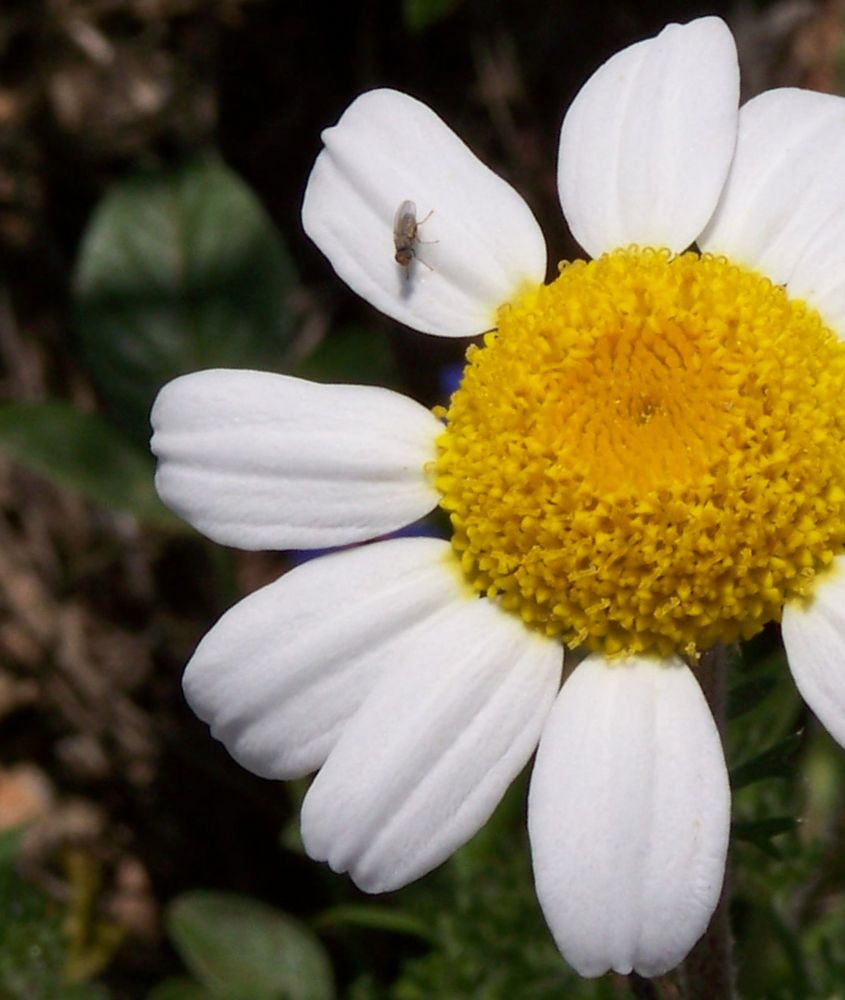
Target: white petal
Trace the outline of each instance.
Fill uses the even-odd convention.
[[[404,657],[419,630],[432,627],[440,611],[465,598],[464,587],[448,543],[435,539],[406,537],[320,557],[297,568],[233,606],[203,639],[185,671],[184,690],[190,706],[241,765],[266,778],[290,778],[305,775],[322,764],[347,723],[382,673]]]
[[[845,557],[839,556],[829,574],[815,583],[812,599],[806,603],[796,599],[785,606],[782,623],[782,635],[789,665],[798,690],[813,712],[837,741],[845,747]]]
[[[796,89],[766,91],[741,109],[736,154],[723,196],[712,221],[699,242],[703,249],[719,254],[766,274],[775,283],[788,285],[789,296],[805,299],[845,337],[845,183],[845,98]]]
[[[494,327],[496,307],[511,299],[525,282],[540,283],[545,279],[546,253],[542,232],[526,203],[508,184],[485,166],[427,105],[389,88],[365,92],[348,107],[335,127],[323,131],[324,150],[319,155],[309,179],[302,211],[304,230],[328,258],[338,275],[354,290],[381,311],[415,329],[444,336],[471,336]],[[394,222],[397,209],[406,199],[414,203],[419,227],[416,255],[408,270],[395,262]]]
[[[430,412],[409,398],[382,388],[347,385],[323,385],[281,375],[251,371],[209,370],[177,378],[161,389],[150,416],[155,431],[151,446],[160,461],[155,484],[164,502],[198,530],[218,542],[247,549],[322,548],[370,539],[413,522],[437,505],[438,496],[424,467],[436,457],[435,440],[443,428]]]
[[[730,792],[719,735],[703,695],[691,671],[679,660],[660,662],[635,657],[609,662],[593,655],[581,663],[564,685],[542,734],[529,794],[529,828],[538,894],[547,922],[565,959],[583,976],[597,976],[611,968],[623,974],[634,970],[647,977],[662,974],[677,965],[704,932],[718,900],[723,879],[729,829]]]
[[[348,871],[358,886],[367,892],[397,889],[439,865],[485,823],[514,776],[521,770],[533,750],[560,681],[562,650],[560,644],[528,631],[517,617],[507,614],[486,599],[469,599],[447,611],[416,645],[386,671],[347,728],[314,781],[302,806],[302,835],[307,852],[317,860],[327,860],[335,871]]]
[[[584,85],[566,115],[561,132],[558,183],[563,210],[576,241],[592,256],[633,243],[681,251],[696,239],[712,214],[728,172],[735,142],[739,87],[739,73],[734,41],[726,25],[719,18],[705,17],[683,26],[671,23],[656,37],[630,46],[609,59]]]

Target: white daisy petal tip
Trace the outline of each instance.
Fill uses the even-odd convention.
[[[785,605],[782,622],[782,636],[790,670],[801,695],[814,714],[838,743],[845,747],[845,556],[839,556],[825,576],[816,581],[812,596],[808,599],[795,599]]]
[[[416,99],[388,88],[363,93],[347,108],[336,125],[323,132],[324,146],[309,177],[302,209],[303,228],[347,284],[379,310],[414,329],[441,336],[473,336],[494,327],[496,309],[511,298],[527,283],[539,284],[546,276],[546,248],[541,229],[524,200],[511,186],[482,163],[433,111]],[[397,244],[397,211],[404,203],[410,203],[416,230]],[[395,259],[400,243],[410,252],[405,267]]]
[[[154,431],[151,447],[158,459],[156,486],[163,503],[213,541],[246,549],[324,548],[368,540],[412,523],[437,506],[438,495],[427,471],[436,456],[436,440],[443,427],[429,410],[407,397],[380,387],[319,384],[284,375],[242,370],[207,370],[176,378],[160,391],[150,416]]]
[[[713,213],[729,171],[736,140],[739,92],[739,69],[734,39],[726,24],[718,17],[704,17],[684,25],[670,24],[654,38],[639,42],[615,54],[592,75],[571,104],[561,128],[558,185],[562,207],[575,239],[592,257],[629,244],[683,250],[697,238]]]
[[[529,830],[538,896],[547,922],[564,957],[583,977],[596,977],[609,970],[653,976],[663,974],[680,963],[706,929],[721,892],[729,834],[730,792],[720,739],[706,701],[691,671],[680,660],[660,661],[634,657],[609,662],[591,655],[576,668],[561,690],[541,737],[529,795]]]
[[[487,600],[468,597],[445,610],[432,629],[385,672],[347,726],[309,790],[302,807],[302,843],[312,858],[327,862],[335,872],[347,872],[362,891],[377,893],[396,890],[437,867],[481,828],[532,753],[560,683],[562,653],[559,643],[528,632],[520,621]]]
[[[432,625],[438,613],[463,597],[449,544],[441,539],[416,537],[395,539],[342,551],[308,561],[240,601],[203,638],[186,668],[182,685],[189,705],[241,765],[262,777],[278,779],[299,778],[319,768],[382,672]]]

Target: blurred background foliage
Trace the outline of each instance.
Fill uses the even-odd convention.
[[[430,405],[442,401],[467,345],[399,330],[346,289],[300,230],[301,195],[324,128],[364,89],[388,84],[425,100],[527,198],[545,228],[553,260],[578,255],[559,212],[554,184],[557,134],[564,109],[588,74],[612,52],[674,20],[715,12],[727,18],[739,40],[745,98],[774,85],[798,85],[845,94],[845,0],[784,0],[711,4],[613,0],[593,6],[566,0],[526,4],[472,0],[366,0],[332,8],[274,0],[4,0],[0,13],[0,826],[0,1000],[470,1000],[683,996],[682,976],[648,983],[614,975],[585,984],[567,970],[545,929],[533,891],[525,832],[525,779],[515,784],[486,828],[439,871],[403,891],[375,901],[301,855],[295,817],[305,785],[262,782],[239,769],[184,706],[178,684],[182,667],[202,633],[233,600],[285,572],[291,555],[231,552],[206,543],[164,511],[153,490],[146,415],[159,386],[177,374],[209,366],[257,367],[320,379],[390,384]],[[741,994],[750,999],[845,997],[845,756],[804,711],[785,670],[777,628],[732,654],[725,740],[735,789],[729,908]]]

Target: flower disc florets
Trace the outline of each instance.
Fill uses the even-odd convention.
[[[785,598],[808,593],[816,577],[842,549],[845,530],[845,348],[814,311],[762,276],[715,256],[631,248],[592,261],[564,264],[554,283],[533,289],[499,310],[496,330],[470,352],[462,384],[450,401],[439,446],[436,481],[454,528],[453,545],[473,586],[549,635],[559,635],[569,645],[614,652],[695,652],[717,642],[749,637],[780,614]]]

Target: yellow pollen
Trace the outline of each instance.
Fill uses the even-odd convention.
[[[845,533],[845,347],[804,302],[790,300],[782,287],[721,257],[631,247],[590,262],[563,264],[554,283],[532,289],[498,311],[497,329],[468,351],[464,377],[448,408],[436,411],[447,423],[438,443],[436,482],[453,525],[453,544],[470,584],[551,637],[606,652],[696,653],[718,642],[750,637],[769,620],[778,620],[786,598],[808,594],[816,577],[842,549]]]

